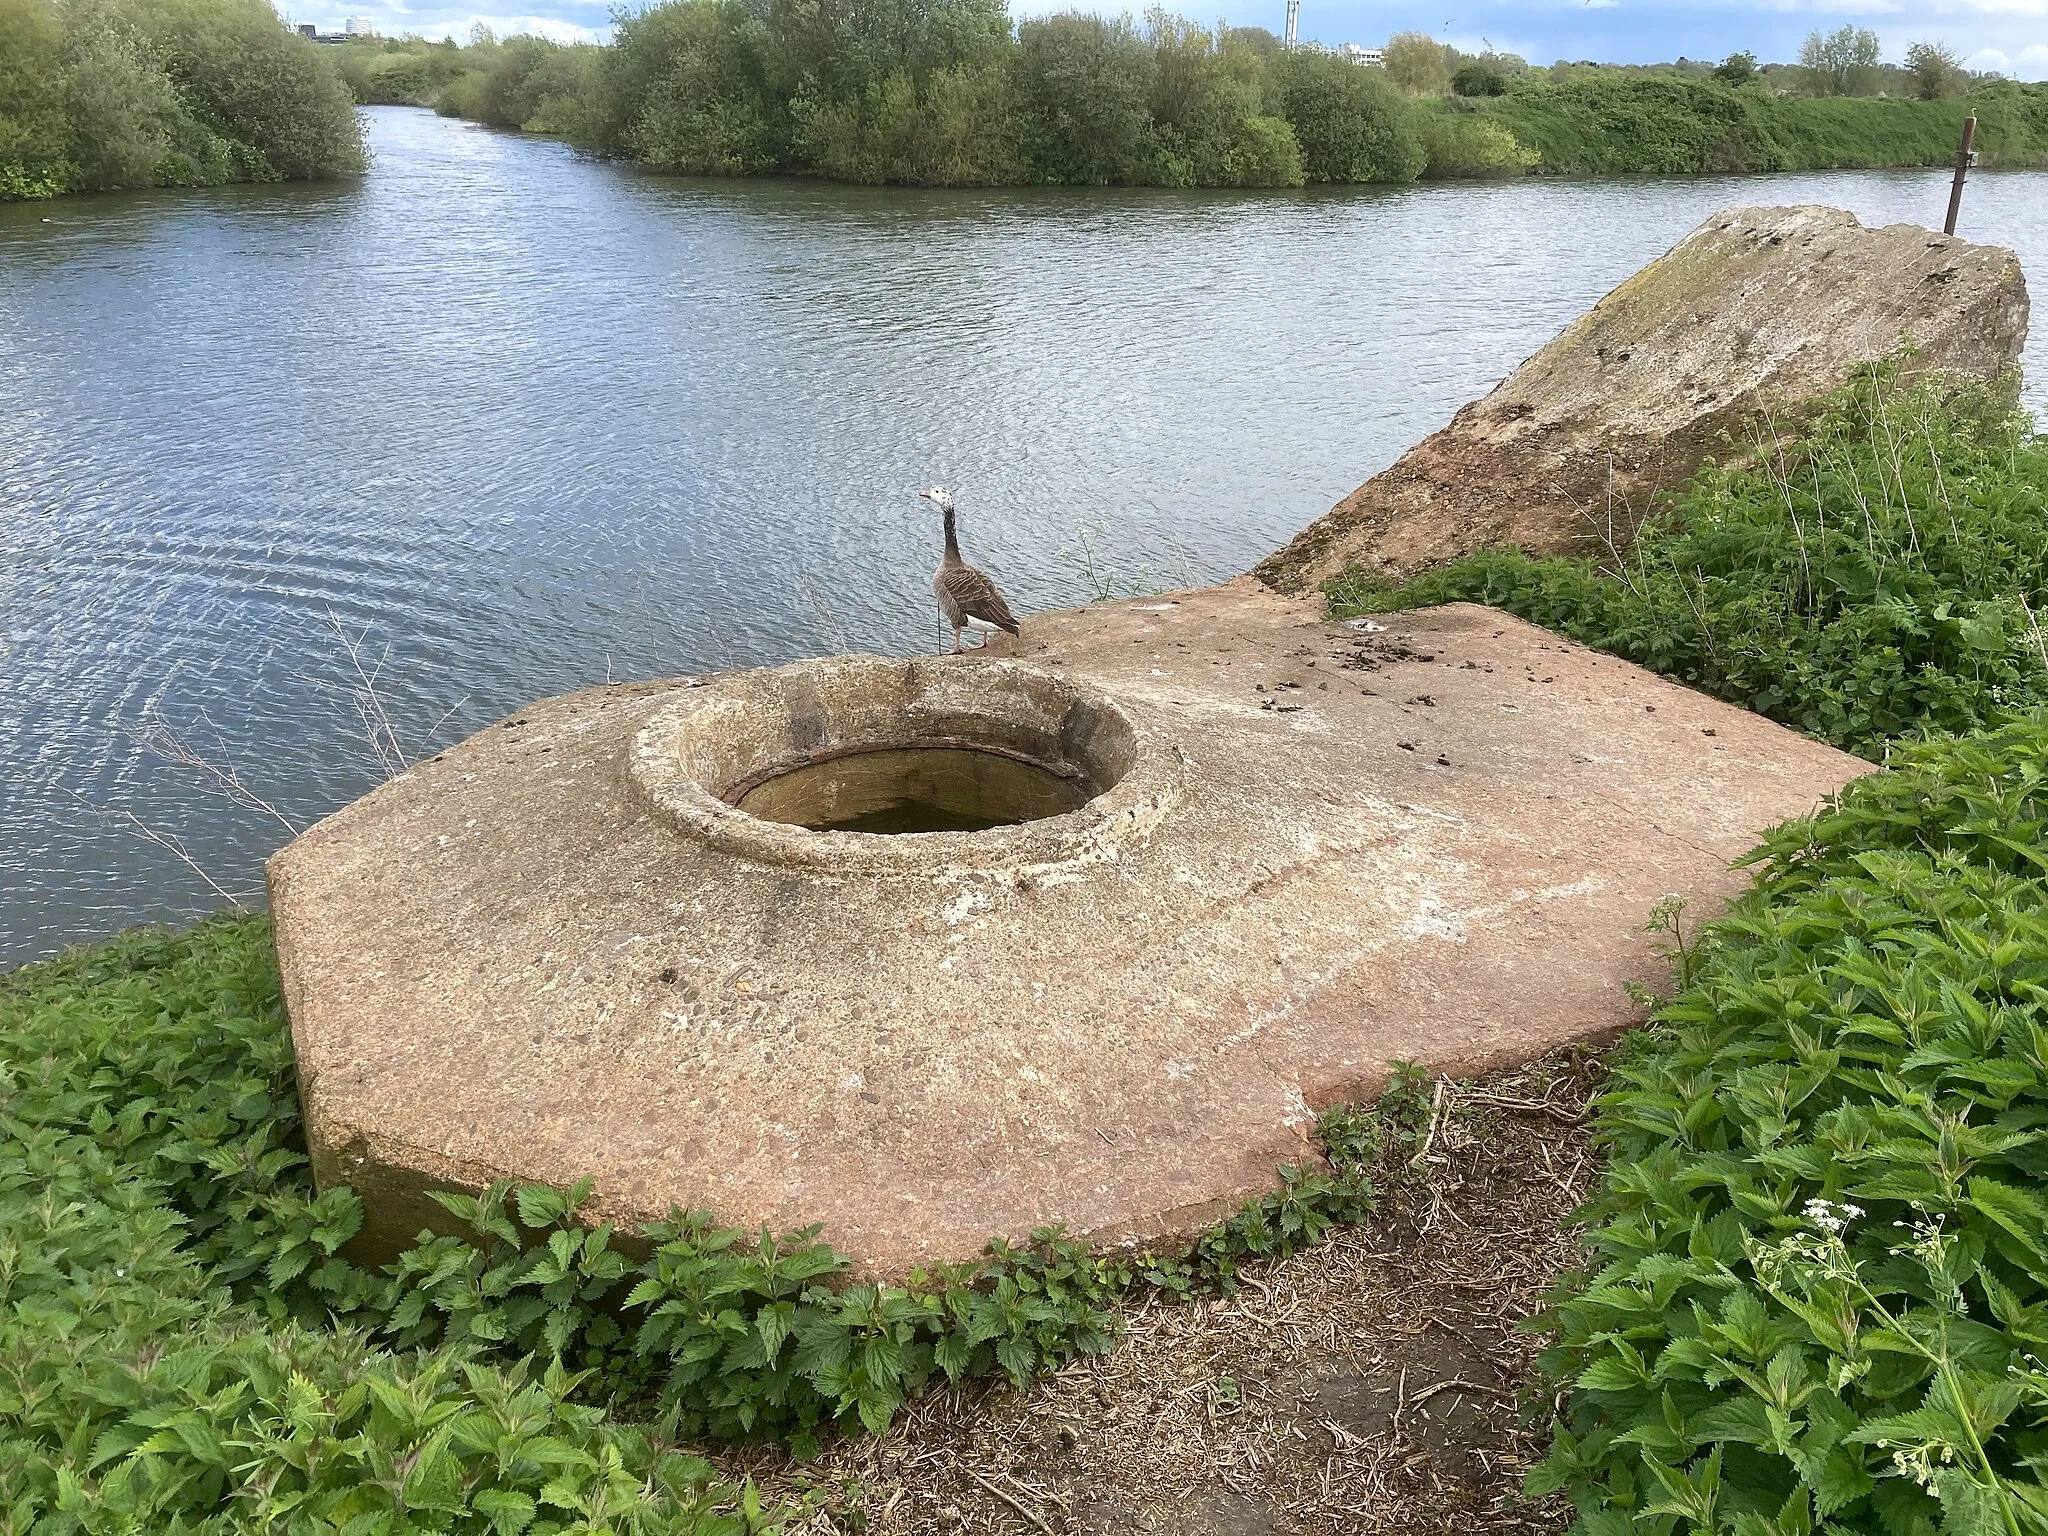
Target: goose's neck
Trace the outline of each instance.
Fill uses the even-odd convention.
[[[943,510],[943,517],[945,544],[945,557],[952,562],[962,559],[957,539],[955,509],[951,506],[945,506]]]

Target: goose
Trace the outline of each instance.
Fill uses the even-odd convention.
[[[951,493],[937,485],[919,493],[920,497],[934,502],[943,512],[945,544],[943,559],[933,577],[933,592],[954,637],[953,654],[963,654],[962,632],[970,629],[984,637],[979,644],[986,645],[988,636],[999,629],[1017,636],[1021,627],[989,575],[965,562],[960,553],[956,530],[956,509]]]

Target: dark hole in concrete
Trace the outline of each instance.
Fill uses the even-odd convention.
[[[1024,759],[999,752],[961,747],[917,747],[871,750],[838,755],[802,766],[758,784],[738,801],[738,808],[756,817],[817,830],[889,834],[984,830],[1062,815],[1078,809],[1098,792],[1080,775],[1064,775]]]

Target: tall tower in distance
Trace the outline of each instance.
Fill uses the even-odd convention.
[[[1287,0],[1283,46],[1286,51],[1294,51],[1297,45],[1298,19],[1301,0]]]

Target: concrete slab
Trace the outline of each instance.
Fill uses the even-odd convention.
[[[1725,867],[1765,824],[1805,811],[1869,765],[1488,609],[1462,605],[1392,617],[1382,632],[1326,621],[1317,600],[1280,597],[1247,577],[1220,588],[1036,618],[989,657],[927,660],[901,675],[972,690],[1029,673],[1110,702],[1121,781],[1071,839],[1045,841],[1053,821],[983,833],[927,833],[937,853],[845,867],[752,844],[711,800],[684,809],[658,769],[700,700],[812,689],[824,671],[595,688],[533,705],[326,819],[271,860],[271,898],[317,1178],[364,1194],[369,1252],[397,1245],[437,1214],[424,1189],[595,1176],[595,1212],[630,1227],[680,1205],[779,1230],[813,1223],[870,1272],[892,1276],[1052,1222],[1110,1244],[1194,1235],[1306,1158],[1316,1110],[1377,1093],[1393,1060],[1469,1074],[1619,1031],[1638,1018],[1625,986],[1666,979],[1643,923],[1660,896],[1686,892],[1710,906],[1744,884]]]

